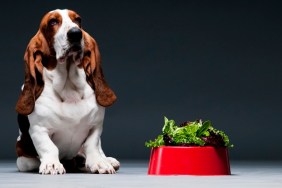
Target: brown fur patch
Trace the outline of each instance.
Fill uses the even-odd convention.
[[[93,89],[95,91],[97,102],[102,106],[106,107],[110,106],[115,102],[117,98],[115,94],[108,85],[105,80],[104,77],[101,64],[101,59],[100,54],[97,43],[96,42],[87,32],[83,31],[83,33],[85,44],[85,51],[82,63],[86,74],[86,78],[88,83]]]
[[[21,133],[21,138],[16,144],[16,152],[18,157],[22,156],[27,157],[33,158],[38,156],[38,155],[32,141],[30,136],[28,132],[30,126],[29,122],[28,117],[24,115],[18,114],[18,118],[17,118],[20,130],[22,134]]]

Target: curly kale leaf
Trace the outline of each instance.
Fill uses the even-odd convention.
[[[163,135],[159,135],[154,141],[151,140],[147,142],[145,142],[145,146],[148,147],[157,147],[165,145],[163,138]]]

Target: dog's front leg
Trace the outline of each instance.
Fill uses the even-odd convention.
[[[100,153],[102,156],[103,157],[111,164],[116,171],[119,170],[120,166],[120,162],[116,159],[112,157],[106,157],[106,156],[103,151],[101,145],[101,138],[99,141],[99,149]]]
[[[107,160],[104,155],[103,157],[100,152],[100,138],[102,131],[102,125],[98,126],[96,126],[91,129],[90,132],[90,133],[84,144],[84,151],[86,158],[86,165],[85,163],[86,168],[90,170],[93,173],[106,173],[111,174],[115,173],[115,171],[113,167]]]
[[[29,133],[39,156],[41,164],[40,165],[39,169],[39,173],[44,174],[53,174],[51,175],[60,174],[64,174],[65,170],[62,164],[60,163],[59,158],[59,153],[58,149],[52,141],[49,136],[49,133],[47,128],[36,125],[30,126]]]

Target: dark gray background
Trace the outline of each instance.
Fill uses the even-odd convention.
[[[235,147],[229,151],[231,159],[242,160],[275,160],[282,159],[281,136],[282,127],[281,123],[282,107],[281,95],[282,89],[281,83],[282,55],[282,5],[277,1],[182,1],[176,0],[134,1],[38,1],[1,1],[0,58],[1,63],[0,74],[0,113],[2,119],[0,129],[0,159],[15,159],[15,144],[18,133],[16,118],[15,106],[23,79],[23,54],[29,40],[37,31],[41,18],[47,11],[59,8],[66,8],[76,10],[83,17],[83,28],[91,34],[98,42],[102,56],[105,75],[107,80],[118,96],[118,102],[107,110],[102,141],[105,152],[119,159],[149,159],[150,150],[144,147],[144,142],[153,138],[160,133],[163,125],[163,115],[180,123],[187,120],[194,120],[199,118],[211,120],[216,128],[224,130],[229,136]]]

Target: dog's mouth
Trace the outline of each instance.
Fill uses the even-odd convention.
[[[69,48],[66,49],[64,55],[63,55],[59,58],[59,62],[62,63],[63,63],[67,60],[65,59],[73,59],[74,62],[81,58],[81,56],[83,52],[83,48],[81,44],[79,43],[72,43],[74,44],[70,44]]]
[[[66,54],[73,53],[80,53],[82,51],[82,47],[80,43],[74,43],[74,45],[73,43],[67,51]]]

